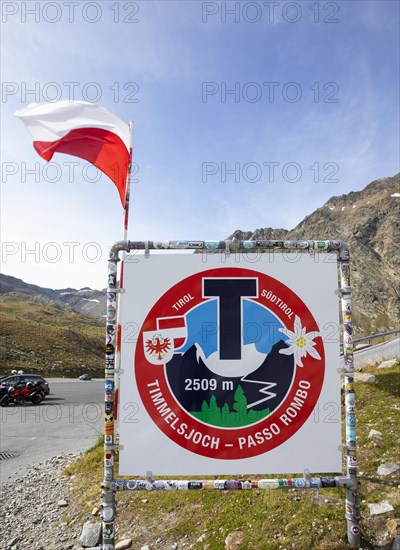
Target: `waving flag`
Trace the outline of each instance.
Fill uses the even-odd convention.
[[[56,152],[63,153],[83,158],[95,166],[110,178],[117,187],[122,204],[126,209],[128,198],[127,188],[128,174],[128,169],[131,151],[129,126],[119,118],[98,104],[81,101],[72,101],[63,100],[55,103],[33,103],[22,109],[15,112],[16,116],[21,119],[32,136],[34,148],[44,160],[50,161]]]

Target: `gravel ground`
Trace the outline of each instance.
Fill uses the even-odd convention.
[[[30,549],[35,550],[82,550],[79,539],[83,527],[76,516],[67,526],[65,518],[72,486],[70,479],[60,475],[61,470],[79,458],[80,454],[67,454],[54,457],[29,468],[27,474],[12,483],[4,486],[0,496],[0,504],[3,518],[0,524],[0,548],[6,550]]]

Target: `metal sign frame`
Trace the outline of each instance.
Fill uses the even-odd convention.
[[[360,509],[357,471],[353,349],[351,311],[350,256],[348,246],[341,240],[287,240],[265,240],[251,241],[228,240],[224,241],[121,241],[114,244],[110,250],[108,265],[107,310],[107,324],[105,366],[104,457],[104,476],[102,484],[102,550],[115,550],[115,527],[116,505],[115,493],[119,490],[149,490],[238,489],[313,488],[333,487],[346,489],[345,512],[347,523],[347,535],[350,545],[360,546]],[[121,330],[118,320],[118,294],[123,292],[123,260],[121,264],[119,282],[117,278],[119,254],[143,249],[146,256],[153,250],[198,250],[206,253],[219,252],[227,254],[259,251],[318,253],[336,253],[340,278],[340,285],[337,292],[341,300],[343,335],[345,400],[346,440],[342,447],[346,454],[346,475],[331,477],[311,477],[308,471],[303,472],[305,476],[291,479],[225,480],[153,480],[150,471],[146,480],[140,479],[114,479],[114,456],[119,448],[115,432],[115,405],[118,399],[118,371],[120,367],[120,348]]]

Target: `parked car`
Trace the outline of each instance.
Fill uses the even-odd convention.
[[[87,374],[83,374],[78,378],[81,380],[90,380],[92,379],[91,375]]]
[[[4,394],[8,389],[11,385],[18,384],[25,384],[29,382],[34,382],[38,381],[46,396],[50,393],[50,389],[49,384],[43,377],[39,375],[29,374],[14,374],[12,375],[6,376],[0,379],[0,395]]]

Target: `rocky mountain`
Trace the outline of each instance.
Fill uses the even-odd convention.
[[[316,239],[341,239],[350,245],[353,300],[353,321],[359,332],[368,333],[399,327],[400,313],[400,287],[399,283],[400,263],[399,245],[400,241],[400,173],[392,177],[376,180],[360,191],[333,197],[306,218],[292,230],[266,228],[253,231],[236,230],[229,238],[255,240],[262,239]]]
[[[293,229],[289,230],[281,228],[275,229],[269,227],[248,231],[237,230],[227,238],[235,237],[242,240],[325,239],[340,239],[350,244],[353,299],[353,321],[358,334],[371,334],[382,330],[398,328],[400,316],[400,290],[399,286],[400,256],[398,249],[400,238],[400,173],[393,177],[376,180],[360,191],[333,197],[322,206],[308,216]],[[104,320],[106,307],[106,290],[93,290],[87,287],[80,289],[67,288],[55,290],[26,283],[14,277],[0,274],[0,302],[11,293],[18,293],[37,300],[62,304],[71,308],[74,312]]]
[[[69,306],[76,312],[100,319],[105,318],[106,304],[106,291],[92,290],[88,286],[78,290],[70,288],[55,290],[26,283],[20,279],[2,274],[0,274],[0,301],[2,295],[15,292],[47,302],[55,302]]]

